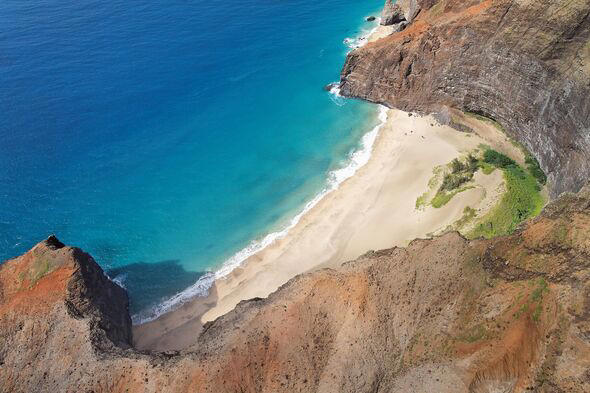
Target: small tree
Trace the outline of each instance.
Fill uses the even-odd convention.
[[[468,156],[468,167],[469,171],[473,173],[474,172],[479,168],[479,162],[477,158],[470,153]]]
[[[464,170],[465,169],[465,165],[460,161],[456,158],[452,160],[451,165],[452,173],[456,174]]]

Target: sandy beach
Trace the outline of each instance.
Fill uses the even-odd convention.
[[[503,178],[499,170],[490,175],[476,174],[472,188],[458,194],[441,208],[416,208],[416,199],[428,190],[434,167],[446,165],[452,160],[478,148],[482,144],[487,144],[520,160],[522,154],[494,125],[464,116],[462,120],[475,132],[461,132],[445,125],[441,125],[431,116],[420,116],[392,109],[387,112],[387,121],[381,128],[368,163],[310,210],[287,235],[248,259],[225,279],[216,281],[208,298],[198,298],[154,321],[135,327],[134,335],[138,347],[165,350],[189,348],[196,340],[203,323],[211,321],[233,309],[241,300],[267,296],[295,276],[315,269],[339,265],[369,251],[405,245],[414,238],[423,238],[446,229],[462,217],[464,209],[468,206],[483,214],[492,207],[502,193]]]

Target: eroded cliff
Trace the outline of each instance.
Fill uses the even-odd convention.
[[[455,232],[430,240],[416,240],[407,247],[371,252],[337,270],[324,270],[296,277],[268,298],[241,302],[236,309],[204,327],[196,346],[180,353],[143,353],[129,347],[129,318],[125,291],[110,282],[90,256],[51,238],[19,257],[0,266],[0,390],[15,392],[120,392],[398,392],[487,392],[560,391],[585,392],[590,385],[590,187],[577,194],[567,194],[550,204],[542,215],[510,236],[491,240],[467,241]]]
[[[549,176],[552,197],[564,191],[577,191],[590,176],[590,2],[583,0],[407,0],[399,1],[400,15],[416,15],[405,29],[350,53],[341,74],[341,90],[343,94],[402,109],[423,112],[438,112],[444,105],[479,113],[499,121],[511,136],[523,143],[538,159]]]
[[[542,214],[505,238],[468,241],[455,232],[430,240],[416,240],[407,247],[371,252],[335,270],[323,270],[296,277],[267,298],[241,302],[236,309],[206,325],[195,346],[180,352],[158,353],[133,349],[126,292],[109,280],[90,256],[51,237],[22,256],[0,265],[0,392],[402,392],[586,392],[590,390],[590,186],[575,194],[565,193],[548,205]],[[403,0],[394,11],[393,23],[409,23],[404,30],[350,53],[342,73],[342,91],[348,95],[415,111],[434,112],[445,106],[481,113],[500,121],[512,135],[534,152],[549,175],[554,196],[581,187],[590,172],[589,104],[586,98],[590,84],[590,47],[588,43],[590,3],[584,1],[514,0]]]

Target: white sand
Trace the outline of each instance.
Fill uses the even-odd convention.
[[[218,300],[216,305],[201,318],[203,322],[212,320],[234,308],[240,300],[256,297],[265,297],[294,276],[321,266],[337,265],[355,258],[369,250],[375,250],[404,245],[413,239],[426,236],[450,225],[461,217],[466,206],[476,207],[484,200],[485,192],[482,188],[471,189],[457,195],[441,209],[428,208],[423,211],[415,209],[416,200],[427,188],[434,166],[442,165],[486,142],[477,135],[461,133],[446,126],[430,126],[437,123],[430,117],[419,117],[395,110],[389,110],[387,123],[381,130],[370,161],[351,178],[344,182],[339,189],[325,197],[317,206],[305,215],[297,226],[283,239],[278,241],[247,260],[241,270],[216,283]]]
[[[342,183],[339,189],[329,194],[304,216],[287,236],[251,257],[225,279],[217,281],[213,290],[216,295],[214,300],[208,299],[208,303],[215,305],[193,315],[192,322],[190,310],[201,310],[198,299],[152,322],[137,327],[135,333],[139,346],[173,350],[182,343],[182,348],[196,338],[197,328],[204,322],[213,320],[233,309],[239,301],[256,297],[265,297],[296,275],[321,267],[334,266],[355,258],[368,251],[406,245],[410,241],[447,228],[462,217],[466,205],[481,211],[487,211],[500,193],[503,180],[499,170],[492,176],[477,174],[474,180],[478,186],[458,194],[442,208],[416,209],[416,201],[427,189],[435,167],[447,164],[453,159],[475,149],[482,143],[494,146],[501,137],[499,131],[479,121],[470,124],[477,132],[481,130],[486,139],[475,133],[464,133],[439,124],[431,117],[412,116],[399,110],[389,110],[388,119],[377,138],[370,161],[352,177]],[[193,334],[187,338],[186,334],[192,330]]]

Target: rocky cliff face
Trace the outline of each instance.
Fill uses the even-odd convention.
[[[500,122],[513,137],[523,143],[539,160],[544,170],[548,173],[553,198],[564,191],[577,191],[590,177],[590,29],[590,3],[586,0],[404,0],[399,2],[396,15],[415,15],[406,29],[350,53],[341,74],[341,90],[343,94],[407,110],[437,113],[444,105],[482,114]]]
[[[0,391],[21,392],[349,392],[561,392],[587,392],[590,385],[590,187],[576,195],[568,193],[549,205],[542,215],[508,237],[491,240],[468,241],[454,232],[432,240],[416,240],[407,247],[371,252],[337,270],[325,270],[296,277],[267,298],[241,302],[235,310],[205,326],[196,346],[180,353],[146,353],[131,349],[126,293],[108,280],[90,256],[51,237],[21,257],[0,265]]]
[[[403,22],[411,23],[413,20],[423,8],[430,8],[437,0],[398,0],[394,2],[393,0],[386,0],[386,2],[381,15],[381,24],[386,26]]]

